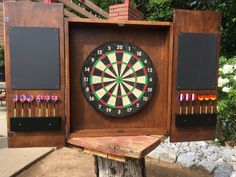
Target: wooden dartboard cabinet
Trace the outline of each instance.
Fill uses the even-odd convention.
[[[168,72],[171,60],[169,60],[171,54],[169,54],[171,43],[170,23],[168,22],[159,23],[137,22],[122,22],[125,24],[117,24],[117,22],[108,22],[105,20],[94,21],[88,20],[68,20],[69,42],[68,52],[70,77],[70,118],[70,130],[74,133],[71,135],[88,136],[126,135],[147,134],[151,133],[160,134],[158,133],[165,134],[168,132],[168,113],[170,109],[169,103],[170,101],[170,90],[167,84],[164,85],[160,83],[168,82],[170,79]],[[143,49],[150,57],[157,72],[157,82],[153,98],[145,108],[139,112],[130,116],[121,118],[115,118],[104,116],[92,108],[84,97],[81,87],[80,74],[83,62],[92,50],[103,43],[111,41],[127,41],[135,44]]]
[[[170,135],[173,141],[212,139],[214,136],[216,116],[217,77],[220,37],[221,33],[219,29],[221,21],[219,13],[211,12],[176,10],[174,14],[174,22],[123,21],[107,20],[97,20],[70,18],[63,18],[63,8],[62,4],[26,3],[4,3],[5,32],[7,99],[7,109],[9,140],[11,147],[64,145],[67,139],[74,137],[97,136],[144,135]],[[149,103],[139,112],[125,117],[113,117],[102,114],[93,108],[86,99],[81,84],[81,73],[83,69],[83,65],[90,53],[103,44],[113,41],[123,41],[139,47],[149,56],[156,72],[156,85]],[[58,35],[57,40],[51,40],[52,44],[57,44],[59,51],[58,64],[42,67],[42,71],[49,71],[58,72],[59,81],[52,87],[47,81],[44,88],[39,88],[33,78],[30,87],[20,83],[18,88],[14,88],[11,80],[15,73],[11,69],[14,62],[14,52],[9,42],[11,38],[9,30],[20,27],[34,28],[46,28],[50,30],[54,28]],[[211,68],[216,74],[208,76],[213,85],[209,87],[201,84],[210,81],[205,79],[196,84],[184,86],[183,82],[189,82],[187,77],[181,77],[179,71],[181,67],[180,50],[183,57],[192,60],[190,56],[185,57],[185,41],[193,39],[194,45],[187,50],[194,51],[203,40],[210,41],[208,48],[214,52],[210,57],[215,64]],[[24,104],[25,116],[21,118],[22,102],[17,102],[15,108],[13,98],[16,94],[20,95],[25,94],[57,95],[59,99],[56,103],[41,101],[42,114],[38,114],[39,102],[34,102]],[[26,126],[25,131],[22,125],[32,119],[40,126],[55,126],[55,128],[48,127],[44,129],[36,126],[35,130]],[[200,96],[200,100],[189,101],[188,95]],[[199,64],[198,69],[208,73],[207,69]],[[32,117],[29,117],[28,110],[31,103]],[[195,62],[187,62],[181,62],[186,64],[186,68]],[[54,118],[59,118],[60,122],[49,122]],[[179,101],[180,95],[185,97],[185,102]],[[21,128],[18,121],[14,128],[12,125],[19,118]],[[196,73],[189,76],[198,79]],[[200,107],[206,111],[199,112]],[[56,114],[52,112],[56,106]],[[16,108],[17,116],[13,113]],[[206,55],[201,56],[206,58],[210,56]],[[28,57],[30,51],[25,53]],[[179,81],[181,87],[177,87]],[[180,37],[182,33],[185,38]],[[47,122],[42,123],[41,119]],[[182,45],[180,39],[184,41]],[[25,41],[21,41],[22,46]],[[54,76],[52,81],[56,81]],[[42,15],[33,15],[37,13]],[[46,41],[50,39],[45,37]],[[34,72],[35,77],[39,79]]]

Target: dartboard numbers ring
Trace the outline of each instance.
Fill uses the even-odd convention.
[[[141,110],[150,100],[155,90],[156,74],[152,61],[146,53],[140,48],[133,44],[126,42],[113,41],[101,45],[91,52],[84,62],[81,72],[81,83],[84,94],[89,103],[99,112],[112,117],[124,117],[135,113]]]

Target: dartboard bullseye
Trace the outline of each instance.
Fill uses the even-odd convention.
[[[139,111],[146,105],[151,98],[155,89],[156,73],[151,60],[147,54],[140,48],[130,43],[113,41],[103,44],[92,51],[85,61],[81,73],[82,88],[85,96],[89,103],[98,111],[106,115],[114,117],[122,117],[130,115]]]

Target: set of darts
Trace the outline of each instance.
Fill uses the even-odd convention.
[[[19,95],[15,94],[12,99],[14,103],[14,117],[17,117],[17,104],[20,103],[21,103],[21,117],[26,117],[25,114],[25,106],[27,103],[28,107],[28,117],[32,117],[32,105],[35,101],[37,103],[38,111],[38,116],[34,116],[37,117],[42,117],[42,108],[45,103],[46,106],[45,117],[48,117],[49,115],[49,104],[53,104],[53,115],[55,118],[56,114],[56,103],[57,103],[59,99],[57,95],[53,94],[52,95],[46,94],[44,95],[42,94],[34,96],[35,95],[23,95],[25,94]]]
[[[193,114],[197,113],[197,108],[199,105],[199,114],[212,114],[217,111],[216,110],[215,102],[217,98],[217,96],[215,95],[197,95],[193,93],[191,94],[185,93],[187,94],[179,94],[179,100],[180,104],[179,109],[179,113],[180,115],[183,114],[183,107],[185,107],[185,114]],[[189,111],[189,107],[191,107],[191,111]],[[199,103],[199,104],[197,103],[198,101]],[[210,111],[209,109],[210,106]]]

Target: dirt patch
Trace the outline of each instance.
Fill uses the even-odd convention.
[[[66,147],[56,150],[52,153],[29,168],[21,173],[16,177],[95,177],[94,170],[94,160],[92,155],[85,154],[75,148],[64,148]],[[168,163],[150,158],[146,158],[146,171],[147,177],[213,177],[213,175],[201,168],[187,168],[177,164]]]

